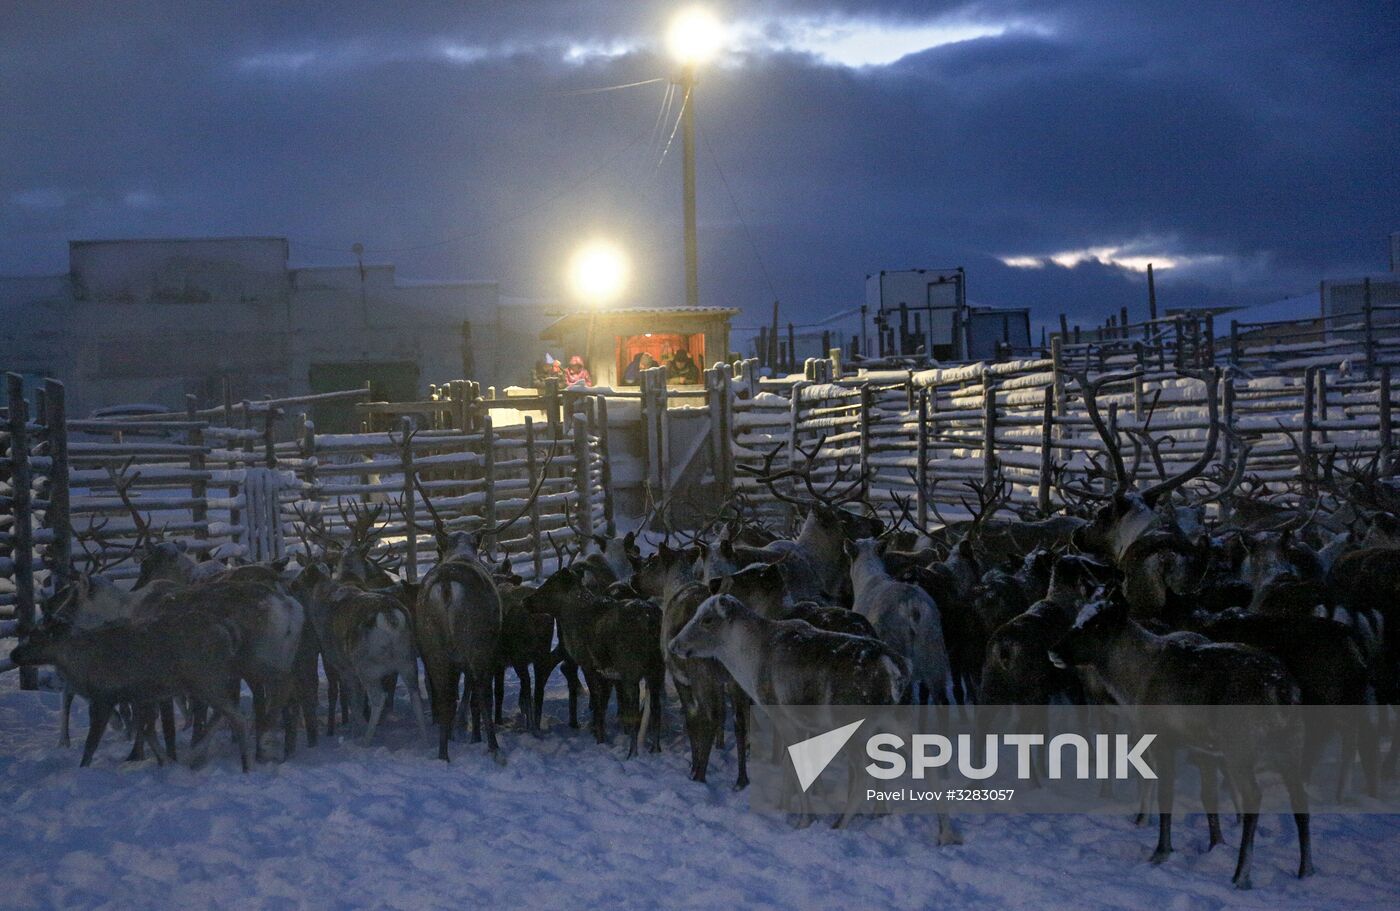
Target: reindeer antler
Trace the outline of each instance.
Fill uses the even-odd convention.
[[[369,544],[373,539],[377,524],[384,511],[384,504],[362,504],[352,499],[347,501],[337,497],[337,509],[343,521],[349,530],[351,546],[359,546]]]
[[[141,472],[128,473],[135,458],[126,461],[119,471],[115,471],[109,466],[104,466],[113,483],[115,491],[133,519],[136,532],[136,541],[132,549],[152,541],[158,536],[153,530],[149,512],[143,520],[140,512],[131,499],[130,488],[140,476]]]
[[[822,490],[818,490],[812,476],[815,461],[826,441],[826,436],[822,434],[810,451],[795,443],[792,447],[804,458],[801,464],[777,471],[773,467],[774,460],[784,447],[781,443],[765,456],[762,470],[746,465],[735,465],[736,470],[755,478],[763,484],[775,498],[791,504],[806,507],[821,505],[834,509],[855,500],[851,495],[864,487],[866,479],[862,470],[854,481],[843,489],[833,493],[847,478],[850,469],[836,462],[833,480]],[[808,501],[784,492],[778,486],[779,482],[788,479],[800,480],[812,498]]]

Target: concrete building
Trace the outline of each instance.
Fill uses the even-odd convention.
[[[68,384],[71,413],[82,414],[106,405],[136,402],[182,407],[187,392],[216,402],[227,379],[236,398],[272,397],[346,388],[369,381],[388,398],[414,398],[430,383],[468,377],[490,383],[511,381],[510,372],[529,356],[498,343],[499,288],[491,281],[412,282],[399,279],[392,265],[291,267],[287,240],[276,236],[203,239],[76,241],[69,244],[70,270],[63,276],[0,278],[0,367],[33,377],[54,376]]]

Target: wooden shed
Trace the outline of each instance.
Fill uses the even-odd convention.
[[[612,387],[638,385],[637,373],[642,366],[678,366],[671,383],[678,385],[701,385],[703,369],[729,357],[730,320],[740,310],[720,307],[692,308],[634,308],[576,311],[559,318],[540,334],[552,355],[567,364],[574,355],[582,356],[595,385]],[[693,375],[686,361],[695,363]]]

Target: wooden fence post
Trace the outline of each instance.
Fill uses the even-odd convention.
[[[529,516],[529,530],[532,547],[532,560],[535,580],[540,580],[543,575],[543,558],[538,497],[530,503]],[[537,481],[537,462],[535,450],[534,419],[526,414],[523,419],[524,424],[527,485],[529,489],[533,490]]]
[[[33,574],[32,477],[28,437],[28,404],[25,400],[22,375],[13,372],[7,374],[8,418],[10,442],[12,524],[10,530],[12,545],[11,558],[16,597],[17,632],[21,639],[34,628],[36,618]],[[37,667],[26,667],[19,670],[22,690],[35,690],[38,685]]]
[[[191,516],[196,526],[192,534],[196,540],[208,540],[208,509],[207,505],[208,491],[206,479],[202,476],[206,469],[204,432],[202,427],[194,424],[198,421],[198,397],[190,393],[186,398],[186,418],[192,425],[186,431],[186,442],[191,448],[188,467],[192,474],[190,484],[190,494],[194,504],[191,511]]]
[[[710,422],[710,447],[714,479],[720,498],[727,499],[730,492],[726,479],[726,467],[728,459],[728,440],[724,417],[725,411],[725,385],[722,377],[727,366],[720,364],[705,372],[704,378],[707,395],[707,403]]]
[[[47,476],[49,480],[45,523],[52,533],[52,540],[48,547],[50,569],[54,577],[48,589],[54,594],[73,578],[72,551],[72,532],[69,481],[69,465],[65,389],[62,383],[52,379],[45,379],[46,409],[45,423],[51,466]]]
[[[483,545],[488,547],[495,543],[495,534],[497,523],[496,502],[495,442],[492,417],[488,413],[481,418],[482,425],[483,481],[484,486],[483,523],[482,537]]]
[[[1313,374],[1316,367],[1305,368],[1303,387],[1303,421],[1301,447],[1300,475],[1310,497],[1316,493],[1313,474],[1313,431],[1315,407],[1315,386]]]
[[[990,487],[995,477],[996,460],[995,447],[996,411],[995,390],[991,373],[984,367],[982,377],[984,399],[983,404],[983,484]]]
[[[1391,369],[1387,364],[1379,368],[1378,406],[1379,424],[1379,468],[1383,476],[1388,476],[1392,465],[1392,416],[1390,399],[1391,391]]]
[[[400,418],[400,456],[402,475],[402,490],[403,500],[401,512],[405,525],[406,551],[404,567],[408,582],[413,583],[417,582],[418,552],[416,513],[416,495],[414,455],[411,441],[413,426],[411,418],[405,415]]]
[[[600,467],[600,475],[599,482],[603,497],[605,532],[609,537],[616,536],[615,506],[612,487],[610,434],[607,398],[603,395],[594,396]]]
[[[1048,385],[1044,391],[1044,396],[1040,446],[1040,455],[1037,497],[1037,505],[1042,514],[1049,515],[1051,506],[1051,490],[1053,463],[1052,441],[1055,409],[1054,389]]]
[[[1326,370],[1321,367],[1315,368],[1316,400],[1315,413],[1317,418],[1325,423],[1329,418],[1328,391]],[[1322,443],[1330,442],[1330,434],[1325,426],[1320,429],[1319,436]]]
[[[1363,317],[1365,376],[1367,380],[1371,380],[1374,375],[1376,360],[1373,315],[1373,304],[1370,278],[1363,278]]]
[[[1242,356],[1241,344],[1239,330],[1239,321],[1232,319],[1230,326],[1230,341],[1231,361],[1234,366],[1239,367]]]
[[[916,507],[920,533],[927,533],[929,506],[927,492],[929,413],[929,389],[920,389],[918,397],[918,435],[916,443],[916,474],[915,478],[916,488]]]
[[[590,452],[588,442],[586,416],[577,412],[572,419],[575,478],[578,500],[577,512],[579,519],[578,532],[584,544],[593,537],[593,515],[590,494]]]
[[[275,468],[277,464],[275,449],[275,424],[278,410],[276,406],[269,404],[264,417],[263,437],[265,466],[269,468]]]
[[[870,464],[871,448],[871,423],[874,401],[869,381],[861,384],[859,402],[859,460],[861,476],[861,491],[864,498],[869,498],[871,476],[873,472]],[[796,390],[793,397],[796,398]]]
[[[1064,378],[1063,347],[1063,339],[1060,335],[1051,339],[1051,352],[1053,364],[1053,391],[1056,416],[1064,416],[1067,405],[1067,399]]]

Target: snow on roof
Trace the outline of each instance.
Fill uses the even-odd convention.
[[[561,316],[542,331],[540,337],[545,339],[558,337],[560,333],[592,320],[609,321],[650,317],[680,319],[730,318],[741,312],[738,308],[715,307],[639,307],[635,308],[616,308],[593,311],[576,311]]]

